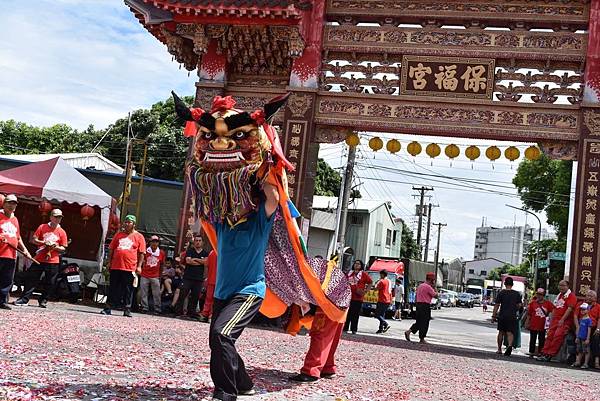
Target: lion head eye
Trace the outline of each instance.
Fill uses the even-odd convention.
[[[217,135],[213,132],[206,132],[202,134],[202,138],[206,140],[211,140],[215,138],[216,136]]]
[[[239,131],[233,135],[233,138],[237,140],[241,140],[247,138],[248,134],[247,132]]]

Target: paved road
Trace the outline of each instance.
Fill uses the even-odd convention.
[[[310,339],[303,335],[292,337],[275,330],[248,328],[237,343],[259,394],[243,401],[314,401],[467,400],[520,401],[531,400],[584,401],[597,400],[600,393],[599,372],[572,369],[558,364],[542,364],[523,357],[498,357],[493,352],[494,327],[484,321],[490,317],[479,310],[436,310],[431,327],[432,342],[442,342],[447,345],[409,343],[402,339],[402,332],[411,322],[391,322],[393,328],[384,335],[374,335],[375,319],[361,318],[361,329],[365,334],[343,336],[337,354],[338,374],[332,379],[323,379],[311,384],[297,384],[287,379],[298,372]],[[210,400],[212,387],[209,371],[208,324],[143,315],[126,318],[119,315],[101,316],[98,308],[52,303],[47,310],[33,306],[0,312],[0,400],[21,401],[157,401]],[[464,348],[469,344],[492,351]]]
[[[470,308],[444,308],[432,311],[433,319],[430,324],[428,339],[431,343],[449,346],[463,347],[476,350],[496,352],[496,338],[497,334],[496,325],[491,323],[491,308],[488,308],[488,312],[484,313],[481,307]],[[404,332],[414,323],[414,319],[406,319],[402,321],[394,321],[390,319],[391,328],[384,336],[400,339],[404,339]],[[378,328],[378,320],[371,318],[360,316],[358,335],[374,335]],[[516,355],[526,353],[529,340],[529,333],[522,333],[522,343],[525,347],[515,351]],[[418,340],[417,335],[412,338]]]

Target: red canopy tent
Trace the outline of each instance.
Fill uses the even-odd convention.
[[[0,172],[0,193],[7,194],[16,194],[19,198],[19,206],[16,213],[21,223],[22,235],[26,243],[31,239],[32,233],[43,220],[37,207],[44,198],[51,203],[53,207],[60,207],[65,215],[62,223],[73,242],[69,248],[69,255],[78,259],[102,261],[103,255],[103,246],[109,226],[110,213],[115,204],[113,198],[102,190],[62,159],[58,157],[49,160],[32,163]],[[94,216],[88,220],[83,220],[80,211],[82,206],[87,204],[95,209]]]

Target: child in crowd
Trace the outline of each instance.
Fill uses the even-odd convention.
[[[161,294],[169,298],[173,296],[173,290],[172,281],[175,275],[175,269],[173,265],[173,258],[167,258],[165,262],[165,266],[163,270],[161,279],[162,285]]]
[[[581,315],[576,333],[577,358],[572,367],[580,367],[585,370],[589,367],[590,355],[590,348],[591,330],[592,320],[589,316],[589,306],[587,303],[583,303],[580,307]]]
[[[484,297],[482,302],[482,306],[483,312],[487,312],[488,308],[488,304],[489,302],[488,297]]]

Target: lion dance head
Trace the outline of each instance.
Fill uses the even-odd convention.
[[[248,213],[256,209],[260,196],[260,186],[272,167],[283,169],[294,169],[284,156],[276,131],[270,124],[274,115],[287,101],[289,94],[277,97],[266,103],[263,108],[250,113],[235,108],[236,102],[231,96],[215,96],[210,112],[199,108],[190,108],[173,92],[176,112],[180,118],[186,121],[185,136],[194,137],[193,160],[189,167],[189,177],[194,195],[195,208],[197,216],[212,223],[228,222],[233,225]]]

